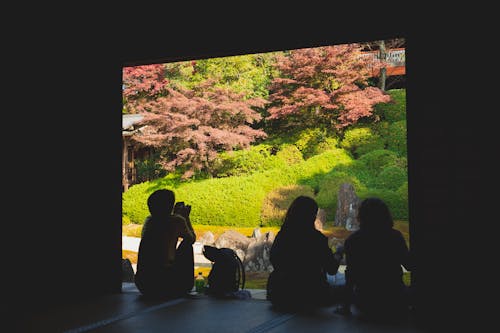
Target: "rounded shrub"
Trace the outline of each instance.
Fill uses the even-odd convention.
[[[378,114],[382,114],[384,119],[391,123],[403,120],[406,120],[406,89],[394,89],[386,91],[391,97],[391,101],[387,103],[380,103],[375,106],[376,111]]]
[[[216,177],[223,177],[247,175],[257,172],[276,168],[282,166],[285,162],[282,160],[271,154],[272,146],[261,144],[262,145],[253,146],[248,149],[239,150],[220,154],[212,166],[212,175]]]
[[[382,189],[394,190],[394,191],[401,187],[408,178],[406,170],[396,166],[390,165],[392,166],[385,167],[378,175],[375,179],[373,185],[374,187]]]
[[[339,143],[338,138],[328,137],[323,141],[318,143],[313,152],[314,154],[312,155],[317,155],[331,150],[338,149]]]
[[[328,135],[324,129],[315,128],[313,129],[307,129],[302,131],[298,134],[298,138],[296,139],[295,144],[302,154],[304,159],[307,159],[311,157],[331,149],[337,148],[338,144],[338,140],[335,138]]]
[[[364,163],[367,167],[370,173],[374,175],[378,175],[385,167],[392,165],[396,165],[399,160],[398,155],[394,152],[389,150],[383,149],[375,150],[365,154],[360,157],[359,160]]]
[[[407,153],[407,133],[406,120],[403,120],[392,123],[389,127],[389,130],[386,137],[387,143],[387,149],[394,151],[401,156],[405,156]]]
[[[392,216],[394,220],[408,220],[408,199],[402,196],[396,191],[387,190],[381,189],[369,189],[365,191],[360,191],[358,196],[362,199],[369,197],[377,197],[383,200],[388,206],[390,210]]]
[[[408,193],[408,181],[406,181],[396,190],[397,194],[405,200],[408,201],[409,196]]]
[[[299,163],[304,161],[303,155],[302,154],[300,150],[295,145],[291,144],[283,144],[280,148],[276,155],[277,158],[284,162],[288,165]]]
[[[347,129],[340,144],[341,147],[347,150],[356,158],[362,155],[374,150],[383,149],[385,144],[383,138],[374,132],[371,128],[367,127],[360,127],[356,128]]]

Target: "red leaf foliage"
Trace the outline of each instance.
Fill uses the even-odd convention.
[[[322,123],[339,129],[355,123],[361,118],[371,116],[374,104],[390,101],[390,96],[377,88],[368,86],[368,80],[373,71],[385,65],[380,61],[375,61],[368,57],[361,56],[361,46],[356,43],[332,46],[293,50],[277,58],[277,67],[281,73],[281,77],[274,79],[271,85],[269,116],[268,120],[284,119],[289,126],[307,123]]]
[[[129,75],[127,91],[124,95],[128,109],[145,116],[141,122],[142,129],[132,138],[137,142],[146,146],[157,147],[161,148],[164,153],[161,163],[165,169],[171,171],[181,166],[185,171],[183,177],[188,179],[197,171],[210,169],[210,164],[217,156],[217,152],[249,147],[252,142],[259,138],[263,138],[267,135],[261,130],[252,129],[251,125],[262,118],[252,107],[263,107],[266,101],[261,99],[245,99],[245,96],[226,89],[215,87],[212,82],[207,82],[193,90],[171,89],[161,77],[157,77],[158,83],[152,84],[136,78],[139,71],[126,71],[135,75]],[[148,77],[154,77],[153,73],[161,73],[159,69],[155,67]]]
[[[165,89],[167,82],[165,75],[164,66],[160,64],[152,64],[154,65],[149,65],[130,67],[124,67],[123,72],[123,83],[124,87],[123,92],[123,96],[129,99],[145,97],[152,97],[160,93]]]

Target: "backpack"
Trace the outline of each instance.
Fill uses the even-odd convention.
[[[239,291],[244,289],[245,285],[245,270],[241,260],[238,256],[235,251],[229,248],[217,248],[212,246],[204,245],[203,250],[203,255],[212,262],[212,268],[208,276],[206,291],[207,294],[211,294],[217,296],[229,296],[236,295]]]

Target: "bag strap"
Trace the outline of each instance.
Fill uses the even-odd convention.
[[[241,289],[244,289],[246,280],[245,274],[245,270],[242,262],[238,255],[237,256],[236,252],[232,252],[235,257],[238,263],[238,270],[239,274],[238,279],[238,285],[240,281],[241,278]]]

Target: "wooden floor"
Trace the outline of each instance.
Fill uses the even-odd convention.
[[[265,298],[265,290],[251,290],[252,299],[242,300],[220,300],[211,298],[205,295],[182,298],[166,301],[153,301],[143,299],[133,284],[124,282],[122,293],[103,297],[90,301],[46,309],[42,309],[36,314],[19,322],[19,332],[121,332],[197,332],[204,333],[215,332],[219,333],[230,332],[334,332],[338,333],[349,332],[426,332],[410,321],[397,324],[378,324],[365,321],[356,315],[345,317],[335,313],[333,307],[312,311],[306,314],[293,314],[276,311]]]

